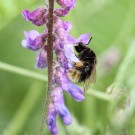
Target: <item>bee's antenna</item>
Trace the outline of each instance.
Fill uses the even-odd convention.
[[[87,45],[91,42],[92,38],[93,37],[91,37]]]

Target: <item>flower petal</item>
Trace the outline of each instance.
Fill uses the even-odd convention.
[[[62,28],[63,29],[68,32],[72,29],[72,24],[68,21],[63,22],[62,20],[55,16],[54,19],[54,26],[53,24],[54,28],[54,31],[58,31],[57,30]]]
[[[46,47],[48,46],[45,46],[42,50],[39,56],[38,55],[36,59],[36,63],[35,67],[38,68],[42,69],[47,67],[48,66],[47,59],[47,52]]]
[[[76,56],[74,52],[74,49],[72,44],[68,44],[64,45],[64,52],[68,60],[68,61],[73,62],[79,62],[79,60]]]
[[[30,11],[28,10],[23,10],[22,14],[23,18],[27,21],[29,21],[28,14],[30,14]]]
[[[84,34],[80,35],[78,39],[76,40],[78,44],[78,42],[81,42],[85,44],[89,44],[88,43],[90,39],[91,34],[89,32],[88,34]]]
[[[69,13],[70,9],[69,7],[64,7],[66,8],[55,9],[54,13],[56,16],[63,17],[67,15]]]
[[[60,87],[56,87],[53,91],[54,95],[54,102],[55,108],[57,112],[60,116],[62,119],[64,123],[64,124],[68,125],[71,124],[72,120],[71,116],[68,110],[64,104],[64,100],[62,90]]]
[[[43,46],[45,41],[46,35],[44,34],[39,34],[37,31],[33,30],[29,32],[24,31],[24,34],[26,39],[24,40],[22,40],[22,45],[24,48],[28,48],[28,49],[36,51],[37,50]]]
[[[76,4],[76,0],[71,0],[72,2],[72,8],[74,8]]]
[[[74,44],[76,43],[76,39],[75,39],[69,34],[67,34],[69,33],[62,28],[59,28],[56,32],[57,36],[58,36],[62,43],[67,44],[71,44],[69,43]]]
[[[34,12],[31,12],[27,10],[23,10],[22,14],[25,20],[28,21],[32,21],[32,23],[38,26],[45,24],[46,20],[46,18],[44,16],[47,10],[45,8],[41,7],[39,8],[38,9],[33,11]]]
[[[72,25],[69,21],[65,21],[64,23],[63,21],[63,28],[68,32],[72,29]]]
[[[56,111],[53,103],[52,102],[49,106],[48,113],[46,121],[48,128],[53,135],[57,135],[58,131],[56,123],[56,118],[57,112]]]
[[[66,57],[63,47],[64,47],[62,43],[61,43],[59,39],[56,39],[54,43],[55,52],[56,54],[57,60],[61,65],[67,69],[69,68],[70,64],[68,61],[68,59]]]
[[[62,7],[70,7],[70,9],[73,5],[72,1],[70,0],[56,0],[57,3]]]

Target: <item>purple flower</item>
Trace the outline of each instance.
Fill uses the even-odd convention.
[[[56,0],[57,3],[62,7],[69,7],[71,9],[75,7],[76,1],[77,0]]]
[[[54,14],[57,16],[61,17],[66,16],[69,12],[69,11],[75,7],[76,1],[77,0],[56,0],[56,2],[63,8],[56,9],[54,10]]]
[[[62,65],[60,66],[62,66],[66,69],[70,68],[69,67],[69,64],[64,52],[60,51],[57,51],[56,53],[58,62]]]
[[[76,39],[75,39],[70,35],[69,34],[69,33],[62,28],[59,28],[56,32],[56,33],[58,37],[61,41],[62,43],[67,44],[71,44],[69,43],[75,44],[77,42]]]
[[[76,0],[71,0],[72,2],[72,8],[74,8],[76,4]]]
[[[29,32],[24,31],[24,34],[26,39],[24,40],[22,40],[22,45],[24,48],[28,48],[28,49],[36,51],[37,50],[43,46],[44,44],[46,35],[44,34],[45,35],[40,35],[37,31],[33,30]]]
[[[64,23],[63,21],[63,29],[68,32],[72,29],[72,25],[69,21],[65,21]]]
[[[64,7],[66,8],[55,9],[54,13],[56,16],[63,17],[67,15],[69,13],[70,9],[69,7]]]
[[[48,108],[48,113],[46,121],[48,128],[50,131],[52,135],[57,135],[58,131],[56,123],[56,117],[57,113],[55,109],[55,107],[53,103],[50,103],[49,107]]]
[[[67,125],[71,124],[72,120],[71,116],[68,110],[64,104],[63,92],[62,91],[61,87],[56,87],[53,91],[54,101],[54,105],[57,112],[60,116],[65,124]]]
[[[67,32],[72,28],[70,24],[67,23],[67,24],[64,25],[67,26],[67,29],[60,28],[56,30],[56,33],[58,37],[61,41],[62,42],[65,44],[73,44],[74,46],[78,43],[81,42],[85,44],[88,44],[90,35],[88,32],[88,34],[84,34],[80,35],[77,39],[74,38]]]
[[[76,56],[74,52],[74,49],[72,44],[68,44],[64,45],[64,52],[66,57],[70,63],[75,62],[79,62],[79,60]]]
[[[71,63],[69,63],[64,51],[64,45],[59,41],[61,40],[56,39],[54,43],[55,52],[56,54],[57,60],[64,68],[68,69],[70,64]]]
[[[56,31],[60,29],[61,28],[67,32],[69,32],[72,28],[72,24],[68,21],[63,22],[62,20],[55,16],[54,19],[54,23],[53,28],[54,26],[54,31]]]
[[[80,35],[76,41],[76,43],[82,42],[84,44],[88,44],[88,43],[90,39],[90,35],[92,34],[87,33],[89,34],[84,34]]]
[[[56,135],[58,134],[58,130],[56,122],[56,118],[58,114],[59,115],[63,121],[65,125],[68,125],[72,123],[72,118],[69,111],[66,106],[64,102],[63,92],[65,91],[66,92],[72,96],[75,100],[80,102],[81,101],[85,99],[84,94],[84,92],[68,78],[68,72],[74,67],[74,63],[80,61],[76,56],[74,50],[74,46],[75,46],[80,42],[87,44],[89,43],[90,34],[83,34],[76,39],[69,34],[69,33],[72,28],[72,24],[68,21],[64,21],[64,22],[59,18],[65,16],[69,13],[69,11],[75,7],[76,1],[77,0],[56,0],[56,2],[60,5],[60,9],[54,9],[53,20],[53,33],[52,31],[53,37],[53,51],[56,55],[56,59],[53,64],[53,83],[51,93],[48,98],[51,98],[48,106],[48,110],[46,121],[46,123],[52,135]],[[48,61],[47,56],[48,46],[46,42],[47,42],[50,37],[48,37],[50,33],[48,35],[49,29],[49,25],[48,18],[49,8],[39,7],[39,8],[33,11],[25,10],[21,13],[26,21],[30,21],[34,24],[38,26],[45,25],[45,29],[42,35],[38,31],[33,30],[29,32],[24,31],[25,38],[22,42],[22,46],[31,50],[36,51],[37,56],[36,57],[36,62],[35,67],[41,69],[45,69],[48,65]]]
[[[62,7],[70,7],[71,8],[73,4],[71,0],[56,0],[57,3]]]
[[[22,13],[23,16],[26,21],[32,21],[32,23],[38,26],[45,24],[46,20],[46,15],[45,15],[47,11],[45,8],[41,7],[36,10],[32,12],[31,12],[28,10],[24,10]]]
[[[41,54],[40,52],[39,57],[38,55],[36,59],[36,63],[35,67],[38,68],[42,69],[47,67],[48,66],[47,57],[47,46],[44,46],[42,49]]]

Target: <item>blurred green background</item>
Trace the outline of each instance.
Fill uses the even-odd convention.
[[[73,124],[67,127],[60,121],[58,122],[59,128],[59,135],[121,135],[135,135],[135,107],[134,96],[135,90],[134,86],[135,82],[135,40],[134,42],[135,34],[135,0],[77,0],[76,8],[69,13],[70,14],[62,19],[68,20],[73,24],[73,28],[71,32],[72,35],[77,38],[81,34],[91,32],[93,39],[90,45],[92,49],[96,52],[98,58],[97,75],[97,82],[90,87],[97,90],[89,90],[86,94],[86,100],[81,103],[78,103],[72,99],[69,95],[65,94],[65,103],[69,109],[74,119]],[[37,27],[27,22],[22,18],[21,13],[23,9],[33,10],[42,5],[43,7],[44,1],[40,0],[24,0],[20,1],[16,0],[0,0],[0,75],[0,135],[37,135],[43,113],[46,83],[41,79],[33,79],[35,78],[20,74],[27,74],[27,72],[23,70],[19,70],[9,66],[12,65],[32,71],[33,76],[38,73],[46,77],[46,70],[39,70],[34,68],[36,54],[29,50],[22,48],[21,42],[24,37],[23,32],[24,30],[28,31],[34,29],[43,33],[44,27]],[[110,101],[105,89],[109,88],[111,96],[118,100],[118,102]],[[49,135],[48,131],[45,127],[44,135]],[[11,65],[3,65],[3,62]],[[11,68],[14,71],[8,72]],[[124,97],[122,100],[118,97]],[[112,83],[114,86],[109,87]],[[17,72],[20,72],[16,74],[12,72]],[[42,76],[38,77],[42,79]],[[119,90],[123,93],[118,92]]]

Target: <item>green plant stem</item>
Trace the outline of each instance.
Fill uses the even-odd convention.
[[[36,73],[32,71],[30,71],[26,69],[21,68],[16,66],[11,65],[0,61],[0,70],[2,70],[13,73],[27,77],[42,81],[47,81],[47,77],[46,77],[43,75]]]
[[[111,97],[107,94],[103,92],[99,91],[101,90],[89,89],[86,93],[94,97],[101,99],[105,101],[111,101]]]
[[[23,100],[20,106],[15,114],[13,118],[7,127],[3,132],[2,135],[18,135],[21,130],[25,124],[25,123],[27,120],[29,116],[36,104],[40,98],[42,93],[41,89],[43,88],[41,87],[42,85],[41,83],[37,83],[35,82],[31,87],[30,89]]]

